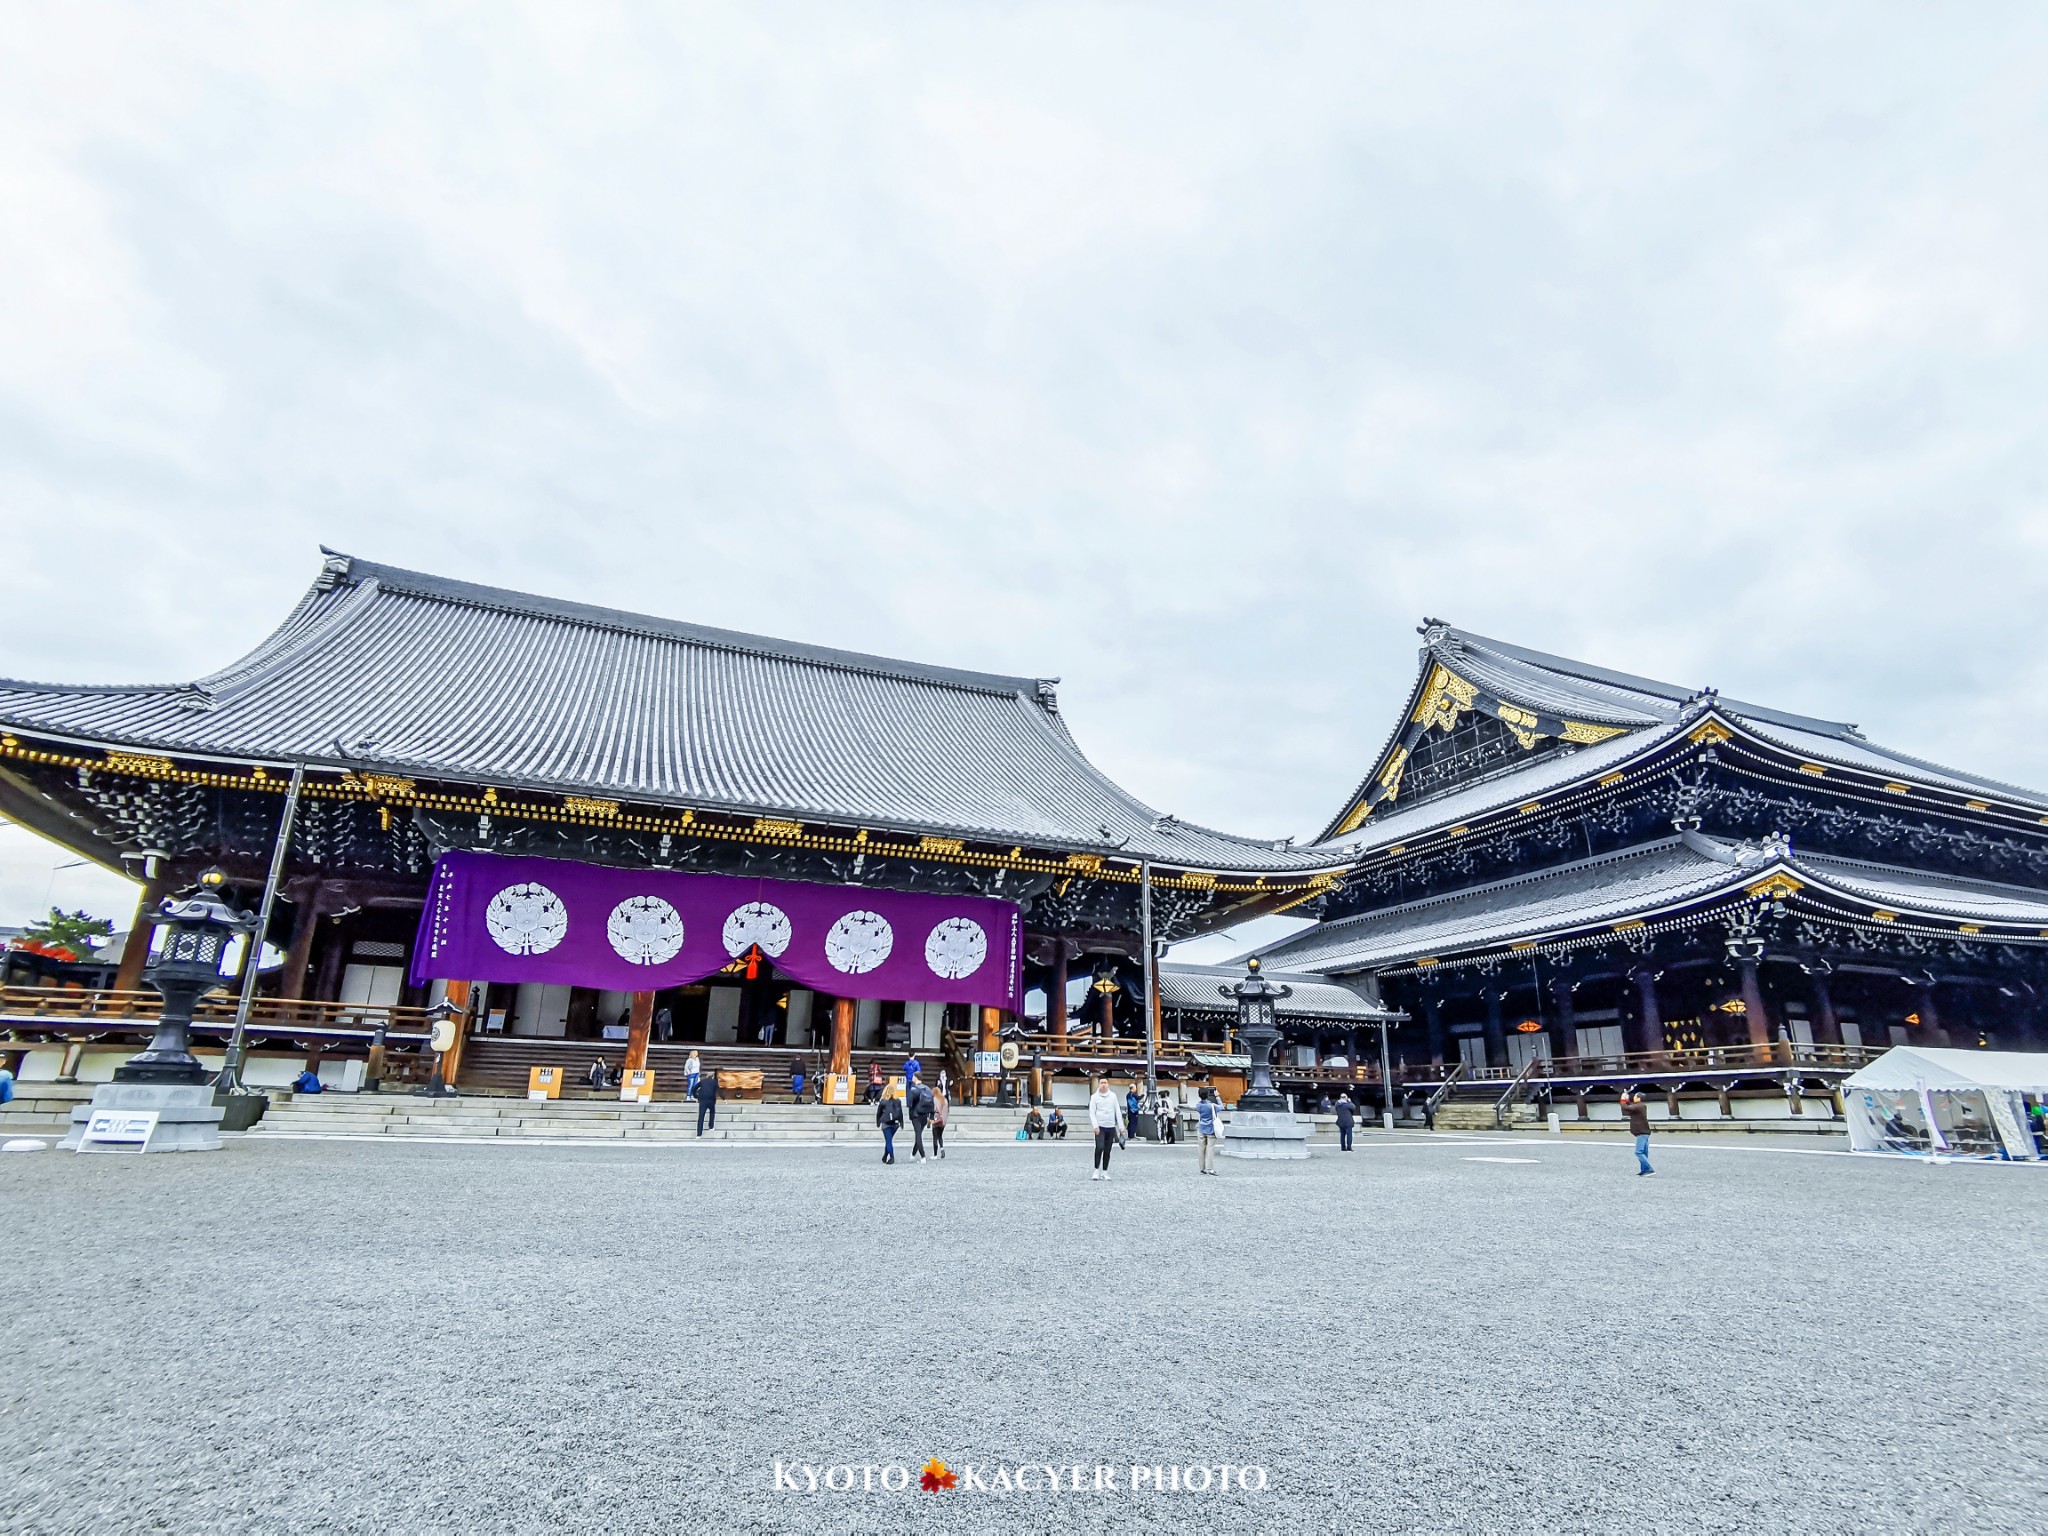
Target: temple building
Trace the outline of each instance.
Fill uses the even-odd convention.
[[[2048,954],[2048,797],[1877,747],[1853,728],[1538,653],[1428,622],[1415,683],[1377,760],[1311,844],[1231,835],[1164,816],[1104,777],[1068,733],[1054,681],[879,658],[484,587],[331,554],[299,605],[249,655],[196,682],[158,687],[0,683],[0,813],[145,885],[137,919],[214,868],[245,908],[271,896],[270,947],[246,1022],[277,1071],[326,1055],[363,1079],[521,1093],[533,1068],[649,1070],[671,1095],[689,1051],[780,1088],[799,1067],[848,1093],[850,1076],[918,1054],[975,1098],[1078,1096],[1085,1075],[1155,1061],[1162,1076],[1234,1086],[1245,1066],[1229,1035],[1228,968],[1166,964],[1148,992],[1147,948],[1284,912],[1315,923],[1263,951],[1268,976],[1289,987],[1282,1086],[1318,1098],[1338,1085],[1391,1112],[1430,1116],[1464,1096],[1504,1121],[1535,1106],[1601,1119],[1622,1087],[1655,1088],[1685,1118],[1829,1117],[1832,1084],[1894,1042],[2040,1049]],[[0,987],[5,1053],[66,1079],[105,1075],[157,1012],[140,942],[128,944],[109,983]],[[236,997],[224,989],[201,1012],[202,1041],[229,1030]],[[446,1050],[422,1048],[440,1017]]]
[[[1619,1086],[1651,1086],[1698,1115],[1731,1114],[1731,1100],[1760,1094],[1809,1113],[1807,1099],[1876,1050],[1900,1043],[2044,1049],[2039,1002],[2048,983],[2048,797],[1879,747],[1850,725],[1766,708],[1517,647],[1427,621],[1415,684],[1379,757],[1309,850],[1351,866],[1342,884],[1320,900],[1318,924],[1262,951],[1268,966],[1339,981],[1411,1016],[1395,1033],[1397,1099],[1462,1091],[1500,1096],[1506,1081],[1579,1109]]]
[[[145,885],[142,910],[218,866],[242,906],[258,906],[290,800],[294,810],[268,939],[284,956],[251,1019],[257,1035],[291,1051],[360,1053],[372,1032],[390,1073],[415,1072],[429,1005],[459,1007],[462,1029],[444,1065],[459,1085],[516,1089],[537,1061],[654,1068],[676,1086],[690,1046],[781,1072],[774,1054],[810,1052],[842,1076],[860,1050],[897,1062],[912,1049],[968,1078],[971,1058],[1017,1036],[1030,997],[1040,1059],[1053,1075],[1135,1057],[1160,1017],[1141,1006],[1144,947],[1312,901],[1334,885],[1349,857],[1185,824],[1138,801],[1088,762],[1062,720],[1054,681],[885,659],[483,587],[329,553],[316,581],[275,632],[240,660],[190,684],[129,687],[0,682],[0,813]],[[145,946],[131,944],[109,994],[84,1000],[7,994],[1,1020],[17,1038],[64,1039],[71,1072],[94,1041],[113,1049],[156,1000],[140,987]],[[1099,976],[1105,1003],[1068,1018],[1069,982]],[[201,1022],[218,1033],[233,1001],[219,995]]]

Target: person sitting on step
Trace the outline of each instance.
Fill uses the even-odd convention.
[[[1039,1109],[1034,1106],[1029,1111],[1024,1126],[1029,1139],[1044,1139],[1046,1132],[1046,1122]]]
[[[1046,1122],[1046,1132],[1051,1138],[1064,1139],[1067,1134],[1068,1126],[1060,1109],[1056,1106],[1051,1109],[1050,1116]]]

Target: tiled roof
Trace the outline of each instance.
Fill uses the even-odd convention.
[[[1742,892],[1778,871],[1798,882],[1801,900],[1867,917],[1880,910],[1894,919],[1981,924],[1995,937],[1994,925],[2005,925],[2011,936],[2033,939],[2048,931],[2048,892],[1795,851],[1782,839],[1746,844],[1691,832],[1544,871],[1318,925],[1258,951],[1266,964],[1325,975],[1373,970],[1426,958],[1444,959],[1657,918]]]
[[[331,555],[320,578],[278,630],[241,661],[196,683],[169,687],[79,687],[0,682],[0,724],[103,744],[175,754],[309,764],[878,827],[1155,861],[1177,869],[1282,873],[1331,867],[1331,856],[1167,820],[1110,781],[1085,758],[1059,718],[1052,680],[987,674],[868,656],[521,594]]]
[[[1853,724],[1804,716],[1732,699],[1703,688],[1686,688],[1527,649],[1434,622],[1426,628],[1417,681],[1399,723],[1369,773],[1321,837],[1332,850],[1360,843],[1368,851],[1398,843],[1436,826],[1446,826],[1576,781],[1591,770],[1605,771],[1676,738],[1679,726],[1711,708],[1765,740],[1812,759],[1924,783],[2048,806],[2048,795],[1946,767],[1869,742]],[[1428,798],[1387,801],[1363,823],[1344,835],[1334,831],[1378,775],[1409,725],[1425,685],[1439,665],[1478,690],[1538,715],[1620,729],[1626,733],[1594,747],[1533,753],[1525,765]]]
[[[1559,868],[1319,925],[1259,951],[1265,964],[1324,974],[1373,969],[1426,957],[1443,957],[1681,906],[1757,878],[1674,837]]]
[[[1327,981],[1323,976],[1265,969],[1261,971],[1267,981],[1293,987],[1293,994],[1278,1006],[1283,1016],[1365,1021],[1401,1016],[1393,1011],[1381,1008],[1347,988]],[[1162,964],[1158,971],[1161,1002],[1167,1008],[1218,1013],[1233,1012],[1236,1004],[1219,990],[1245,978],[1245,966],[1214,966],[1172,962]]]

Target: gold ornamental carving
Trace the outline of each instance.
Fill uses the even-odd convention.
[[[108,751],[105,763],[107,769],[116,773],[155,777],[169,776],[175,771],[173,763],[169,759],[159,756],[128,752]]]
[[[620,803],[614,800],[577,796],[565,796],[563,802],[565,810],[572,814],[598,819],[616,819],[620,813]]]
[[[1804,883],[1785,874],[1778,873],[1745,887],[1747,895],[1757,898],[1772,900],[1782,900],[1804,889]]]
[[[1565,721],[1560,735],[1562,740],[1573,744],[1592,745],[1625,734],[1625,728],[1572,721]]]
[[[1732,732],[1725,726],[1713,719],[1703,722],[1690,733],[1689,739],[1695,744],[1705,746],[1715,746],[1732,740]]]
[[[1381,771],[1377,781],[1384,790],[1384,798],[1390,800],[1396,798],[1410,753],[1407,748],[1395,747]]]
[[[1446,733],[1454,728],[1460,715],[1475,708],[1476,686],[1458,677],[1440,664],[1435,664],[1425,688],[1424,694],[1411,719]]]

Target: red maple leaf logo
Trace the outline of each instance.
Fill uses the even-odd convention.
[[[957,1485],[957,1475],[949,1469],[942,1459],[935,1457],[927,1462],[921,1472],[920,1487],[926,1491],[952,1490]]]

